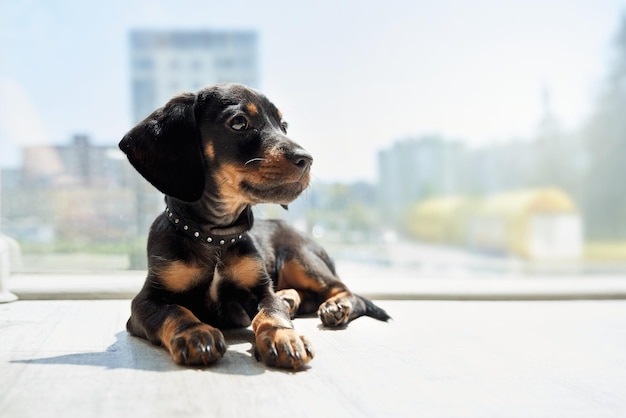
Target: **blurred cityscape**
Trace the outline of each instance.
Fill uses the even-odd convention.
[[[277,206],[261,206],[255,211],[259,217],[285,217],[332,248],[334,257],[380,263],[418,263],[435,248],[457,254],[457,249],[494,260],[511,259],[558,262],[579,266],[586,263],[626,263],[626,185],[622,175],[626,162],[626,117],[626,26],[617,38],[618,58],[607,78],[593,114],[584,129],[574,132],[563,130],[551,109],[549,88],[543,93],[544,113],[532,138],[517,138],[480,148],[469,148],[461,139],[429,135],[400,138],[390,147],[379,152],[377,183],[360,182],[349,184],[315,182],[286,212]],[[111,145],[96,145],[85,135],[78,133],[61,145],[23,147],[21,167],[1,170],[1,232],[19,242],[26,270],[70,269],[74,268],[135,269],[145,267],[145,239],[151,221],[164,208],[162,196],[135,172],[117,146],[118,138],[111,138]],[[129,36],[130,67],[133,122],[138,122],[178,92],[197,90],[212,83],[235,81],[257,88],[259,81],[257,34],[251,31],[149,31],[132,31]]]

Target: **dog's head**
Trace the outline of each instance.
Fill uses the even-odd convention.
[[[286,205],[294,199],[309,185],[312,157],[302,148],[286,136],[287,124],[283,121],[281,112],[262,94],[238,84],[227,84],[208,87],[195,94],[188,93],[173,98],[163,107],[154,112],[125,135],[119,145],[137,171],[158,189],[165,194],[186,202],[198,201],[206,192],[219,195],[220,203],[227,210],[258,203],[275,203]]]

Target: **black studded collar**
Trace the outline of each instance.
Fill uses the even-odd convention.
[[[234,223],[225,227],[219,227],[207,228],[184,218],[175,212],[168,206],[165,210],[165,215],[172,225],[179,231],[188,237],[202,244],[213,247],[222,248],[230,247],[242,239],[247,231],[251,229],[253,225],[253,214],[250,206],[247,206],[242,213]]]

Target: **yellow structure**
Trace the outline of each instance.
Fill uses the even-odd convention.
[[[472,248],[498,253],[508,253],[532,259],[570,259],[580,257],[582,252],[582,221],[575,204],[569,196],[559,189],[546,188],[503,193],[480,200],[474,200],[462,197],[450,197],[427,200],[414,207],[409,216],[409,230],[415,238],[429,242],[459,244],[463,244]]]
[[[416,238],[428,242],[461,244],[465,242],[466,229],[468,218],[472,213],[476,204],[472,199],[462,196],[453,196],[440,198],[430,199],[414,206],[411,210],[409,214],[408,228],[411,235]]]

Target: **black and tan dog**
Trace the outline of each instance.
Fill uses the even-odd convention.
[[[175,97],[136,126],[119,143],[136,170],[165,195],[167,209],[153,222],[148,239],[148,275],[143,288],[132,302],[132,313],[127,325],[128,332],[167,348],[176,364],[207,365],[224,356],[226,345],[220,328],[246,327],[252,324],[258,357],[271,366],[299,369],[310,361],[315,354],[308,340],[294,331],[291,319],[297,314],[317,312],[323,324],[329,327],[341,326],[360,316],[366,315],[385,321],[390,317],[370,301],[350,292],[337,276],[332,261],[320,246],[280,221],[258,221],[253,227],[251,205],[264,202],[286,205],[297,197],[309,184],[312,156],[286,136],[287,125],[278,109],[262,95],[237,83],[209,87],[195,94],[185,94]]]

